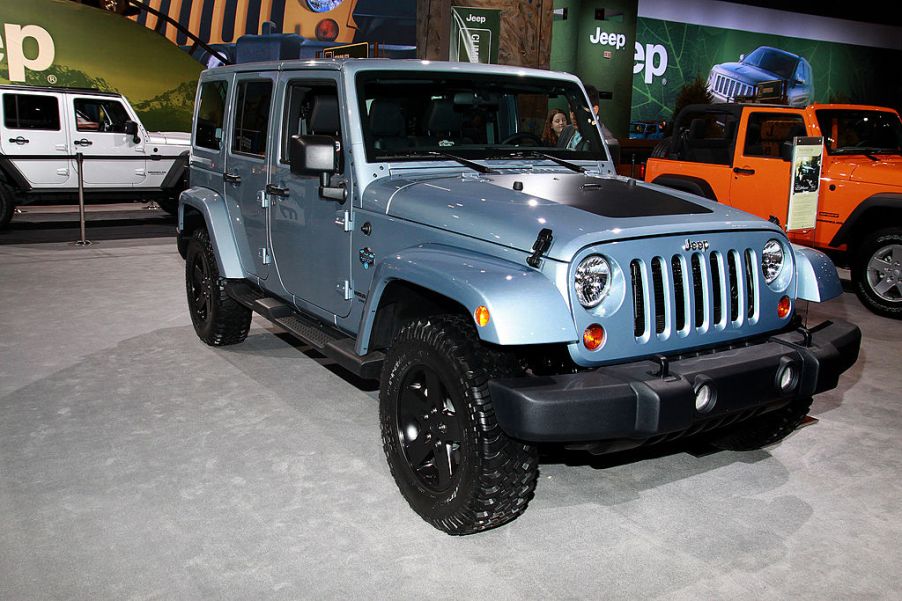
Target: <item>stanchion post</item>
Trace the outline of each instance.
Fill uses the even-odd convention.
[[[84,157],[82,152],[77,152],[76,157],[78,184],[79,212],[80,216],[80,240],[74,244],[81,246],[86,246],[92,243],[86,239],[86,221],[84,195],[84,184],[83,173]]]

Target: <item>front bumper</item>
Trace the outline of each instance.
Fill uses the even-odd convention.
[[[602,367],[592,371],[554,376],[528,377],[492,380],[489,384],[498,423],[509,436],[532,442],[572,442],[626,439],[643,440],[666,434],[687,431],[701,424],[724,420],[729,417],[783,405],[796,398],[807,397],[836,387],[840,375],[856,362],[862,334],[856,325],[837,320],[825,322],[809,331],[810,337],[801,331],[787,332],[757,343],[685,357],[670,358],[662,376],[662,362],[651,360]],[[715,403],[705,412],[696,411],[695,388],[704,382],[715,390]],[[789,390],[780,389],[779,374],[788,366],[795,368],[797,376]]]

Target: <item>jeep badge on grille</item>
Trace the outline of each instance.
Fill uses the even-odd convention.
[[[683,245],[683,251],[705,251],[709,248],[709,244],[708,240],[703,240],[693,241],[687,238]]]

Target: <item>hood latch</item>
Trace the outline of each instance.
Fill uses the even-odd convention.
[[[526,261],[529,266],[536,268],[540,265],[542,255],[548,250],[552,243],[553,239],[552,230],[548,228],[543,228],[539,233],[535,242],[532,248],[532,255],[527,258]]]

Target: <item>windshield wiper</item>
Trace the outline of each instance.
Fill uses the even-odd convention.
[[[534,150],[521,150],[511,151],[504,155],[507,157],[525,157],[542,158],[548,160],[565,167],[573,171],[583,173],[587,171],[584,167],[572,162],[564,160],[549,154]]]
[[[395,158],[401,159],[433,158],[437,157],[451,159],[482,174],[493,173],[497,173],[497,171],[489,167],[464,158],[456,155],[440,151],[422,151],[420,152],[402,152],[383,155],[379,157],[388,160]]]

